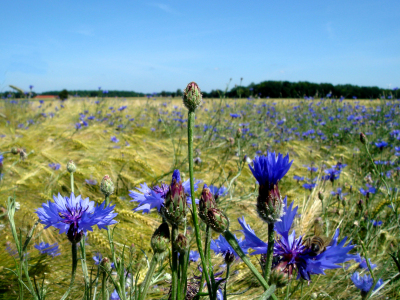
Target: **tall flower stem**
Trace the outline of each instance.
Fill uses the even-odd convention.
[[[187,250],[182,254],[181,252],[179,259],[179,263],[181,271],[180,282],[180,287],[179,292],[180,290],[179,296],[179,300],[184,299],[185,299],[187,290],[187,271],[189,259],[189,250]]]
[[[74,193],[74,176],[72,171],[70,174],[71,189],[71,192]]]
[[[264,288],[266,290],[270,289],[268,284],[263,277],[257,270],[256,268],[246,256],[237,241],[234,235],[228,230],[223,233],[223,235],[227,241],[230,245],[243,261],[254,275]],[[273,293],[271,296],[273,300],[278,300],[276,296]]]
[[[158,253],[154,253],[153,257],[150,264],[150,267],[146,275],[143,285],[143,287],[140,299],[143,300],[147,299],[146,298],[147,292],[151,282],[155,269],[158,263],[160,254]],[[172,298],[170,299],[174,299],[176,298]]]
[[[176,300],[178,294],[177,290],[178,282],[178,253],[174,244],[175,241],[178,235],[178,226],[176,225],[172,225],[171,234],[172,257],[172,279],[171,294],[171,298],[172,300]]]
[[[106,287],[107,283],[106,277],[107,279],[107,273],[105,272],[103,272],[102,281],[102,286],[101,290],[102,292],[102,300],[107,300],[107,291]]]
[[[77,255],[77,245],[74,243],[70,244],[72,245],[71,250],[72,248],[72,268],[71,279],[70,284],[68,289],[61,299],[61,300],[65,300],[68,296],[70,293],[74,283],[76,274],[77,264],[78,260]]]
[[[274,232],[275,234],[274,227],[274,223],[268,223],[268,244],[266,262],[264,272],[264,277],[266,282],[268,283],[271,272],[272,263],[274,246]]]
[[[205,259],[200,236],[200,232],[198,220],[197,211],[194,194],[194,183],[193,160],[193,133],[195,118],[195,113],[193,110],[189,110],[188,115],[188,154],[189,164],[190,186],[192,206],[192,215],[193,223],[195,230],[196,241],[198,250],[201,258],[203,270],[207,284],[207,287],[210,295],[213,295],[212,288],[209,275],[208,274],[207,262]]]
[[[223,296],[224,300],[227,300],[227,286],[229,278],[230,268],[230,263],[227,263],[226,280],[225,278],[224,289],[224,294]]]
[[[86,261],[86,256],[85,241],[85,237],[84,235],[81,241],[80,240],[81,259],[81,264],[84,277],[84,285],[85,289],[84,296],[85,294],[84,299],[89,299],[90,295],[90,285],[88,271]]]

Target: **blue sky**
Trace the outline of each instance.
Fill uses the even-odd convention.
[[[400,1],[266,1],[136,1],[91,1],[30,1],[2,1],[0,24],[0,91],[8,90],[9,83],[26,89],[32,84],[37,92],[67,88],[71,90],[84,89],[132,90],[145,93],[183,89],[189,81],[196,81],[203,90],[223,89],[232,77],[231,87],[243,78],[243,85],[269,80],[324,82],[339,84],[374,85],[384,88],[400,86]]]

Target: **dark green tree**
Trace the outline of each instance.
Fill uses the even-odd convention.
[[[68,97],[68,91],[65,89],[61,91],[58,95],[60,99],[61,100],[63,101],[67,99]]]

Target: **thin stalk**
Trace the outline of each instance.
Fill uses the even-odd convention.
[[[207,287],[210,295],[213,295],[212,288],[209,275],[208,276],[207,263],[203,251],[201,242],[199,225],[195,200],[194,193],[193,155],[193,132],[195,119],[195,115],[194,111],[189,110],[188,115],[188,150],[189,168],[190,182],[190,186],[192,205],[192,215],[193,223],[195,230],[196,241],[198,250],[201,258],[203,270],[207,284]]]
[[[158,263],[158,259],[160,255],[161,254],[155,253],[150,264],[150,267],[146,275],[144,282],[144,284],[140,299],[142,300],[146,299],[147,292],[151,282],[155,269]],[[171,298],[174,299],[176,298]]]
[[[106,281],[107,275],[107,273],[105,272],[103,272],[102,281],[102,286],[101,290],[102,292],[102,300],[108,300],[107,297],[107,292],[106,294],[107,287],[106,289],[107,283],[107,279]]]
[[[85,286],[84,298],[88,298],[89,296],[89,287],[90,285],[88,271],[86,261],[85,241],[85,236],[84,235],[80,242],[81,258],[81,264],[84,277],[84,288]]]
[[[227,300],[227,284],[229,279],[230,267],[230,263],[227,263],[226,279],[225,281],[224,288],[224,300]]]
[[[267,251],[266,262],[264,272],[264,277],[266,282],[268,283],[271,272],[272,263],[274,246],[274,232],[275,234],[274,227],[274,223],[268,223],[268,246]]]
[[[74,193],[74,176],[72,171],[70,174],[71,188],[71,192]]]
[[[187,288],[187,271],[189,259],[189,250],[186,250],[183,255],[181,252],[179,259],[179,265],[181,270],[180,283],[180,287],[179,300],[184,300],[186,296]]]
[[[65,300],[68,296],[71,291],[75,280],[77,265],[78,260],[77,255],[77,245],[74,243],[70,244],[72,245],[71,250],[72,248],[72,266],[71,281],[68,289],[61,299],[61,300]]]
[[[268,284],[263,277],[257,270],[256,268],[246,256],[237,241],[234,235],[228,230],[223,233],[223,235],[227,241],[238,255],[247,266],[264,288],[266,290],[270,289]],[[278,300],[276,296],[273,293],[271,296],[273,300]]]
[[[175,248],[174,243],[178,235],[178,226],[176,225],[172,225],[171,243],[172,249],[172,277],[171,294],[171,298],[172,300],[176,300],[178,294],[177,290],[178,282],[178,253],[176,250],[176,246]]]

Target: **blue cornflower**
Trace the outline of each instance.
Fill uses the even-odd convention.
[[[95,265],[99,265],[101,262],[103,258],[101,253],[98,252],[95,256],[92,256],[93,260],[95,261]],[[114,263],[111,263],[111,268],[113,268],[114,270],[115,266]]]
[[[366,184],[367,189],[365,190],[362,188],[359,189],[360,193],[365,196],[367,196],[369,194],[375,194],[377,189],[372,186],[368,184]]]
[[[110,300],[120,300],[120,298],[117,291],[115,289],[110,296]]]
[[[262,185],[272,186],[277,184],[283,177],[287,173],[291,166],[293,161],[289,162],[289,157],[287,154],[284,158],[280,152],[277,157],[275,152],[267,152],[267,156],[256,157],[253,161],[254,168],[253,169],[249,163],[250,170],[252,171],[253,175],[261,186]]]
[[[56,170],[60,169],[61,165],[59,164],[54,163],[51,163],[47,165],[54,170]]]
[[[121,106],[121,107],[117,109],[120,111],[122,111],[126,109],[128,107],[126,106]]]
[[[115,136],[112,136],[110,140],[115,143],[118,143],[119,142],[119,138],[118,140]]]
[[[345,193],[341,192],[343,191],[341,187],[339,187],[338,186],[337,191],[331,191],[331,195],[335,196],[336,195],[341,199],[349,193]]]
[[[49,201],[36,210],[36,211],[41,223],[45,225],[45,229],[51,226],[59,229],[59,234],[66,233],[71,242],[76,243],[81,239],[83,234],[87,235],[87,231],[93,231],[92,226],[97,225],[99,229],[107,229],[107,226],[117,223],[114,219],[117,214],[113,210],[115,206],[110,205],[106,207],[105,200],[100,206],[95,206],[95,203],[88,198],[84,199],[80,196],[76,196],[72,192],[70,197],[58,195],[57,197],[53,195],[54,202]]]
[[[310,275],[315,274],[324,274],[325,269],[330,269],[341,268],[337,265],[353,259],[358,257],[347,253],[355,247],[349,243],[346,247],[345,245],[347,238],[345,238],[338,244],[338,240],[339,230],[337,229],[332,240],[323,252],[317,255],[313,254],[307,247],[303,245],[303,237],[295,238],[295,230],[289,236],[289,233],[292,223],[297,211],[297,207],[293,208],[293,203],[288,207],[286,197],[284,200],[284,214],[281,222],[275,223],[275,230],[280,236],[274,246],[274,253],[275,261],[273,267],[278,269],[291,275],[294,268],[298,269],[298,276],[306,280],[310,280]],[[244,221],[238,220],[242,226],[245,237],[244,245],[255,250],[251,255],[267,253],[267,244],[262,241],[255,235],[253,230]]]
[[[354,272],[351,278],[351,279],[356,287],[357,287],[361,292],[368,293],[371,288],[373,284],[373,280],[372,277],[366,274],[365,274],[362,278],[358,272]],[[376,283],[374,290],[378,289],[383,283],[383,279],[379,279]]]
[[[333,168],[325,170],[324,171],[327,175],[323,178],[326,180],[330,180],[333,184],[334,180],[335,180],[339,179],[341,171],[335,168],[335,167],[331,167]]]
[[[302,186],[306,189],[311,191],[312,189],[316,187],[316,183],[304,183]]]
[[[373,225],[374,227],[379,226],[380,226],[384,223],[382,221],[370,220],[370,221]]]
[[[217,186],[210,185],[208,188],[210,189],[210,191],[213,195],[215,200],[216,200],[220,197],[222,197],[226,195],[227,193],[227,188],[226,188],[223,186],[222,185],[219,189]]]
[[[239,118],[242,116],[240,114],[232,113],[230,113],[230,116],[233,118]]]
[[[297,175],[295,175],[294,174],[293,179],[299,181],[303,181],[304,179],[304,177],[301,177]]]
[[[140,184],[140,188],[136,188],[139,192],[131,190],[129,196],[134,199],[130,201],[138,202],[139,206],[133,210],[138,211],[142,210],[144,214],[145,213],[149,213],[152,208],[156,208],[160,213],[161,206],[163,206],[166,195],[169,189],[169,185],[163,183],[159,186],[154,186],[151,190],[146,183]],[[189,179],[182,183],[185,193],[187,197],[187,201],[189,205],[191,204],[190,189],[190,181]],[[181,181],[180,180],[180,175],[179,170],[175,170],[173,176],[177,176],[177,182]],[[194,181],[195,192],[198,188],[198,186],[201,182],[201,180]],[[198,199],[195,199],[196,203],[198,203]]]
[[[381,150],[388,145],[388,143],[384,141],[379,141],[381,142],[375,142],[376,147],[377,147]]]
[[[217,239],[211,241],[210,245],[210,249],[214,251],[216,255],[217,254],[222,254],[224,255],[228,252],[233,253],[238,260],[239,256],[238,255],[226,240],[221,234]],[[247,251],[248,247],[246,247],[246,243],[241,239],[237,239],[235,235],[235,238],[245,254],[247,254]]]
[[[97,185],[97,180],[95,179],[85,179],[85,182],[89,185]]]
[[[55,243],[51,245],[48,243],[46,243],[42,242],[34,246],[35,248],[39,250],[41,254],[48,254],[48,255],[53,257],[57,256],[61,254],[60,252],[58,243]]]
[[[189,261],[197,262],[199,260],[200,256],[199,252],[197,251],[191,250],[189,254]]]
[[[361,257],[358,253],[357,256],[357,258],[355,258],[355,261],[359,263],[359,267],[364,269],[368,269],[368,266],[366,262],[366,259]],[[369,261],[371,269],[373,269],[377,266],[376,264],[372,264],[371,259],[369,259]]]

